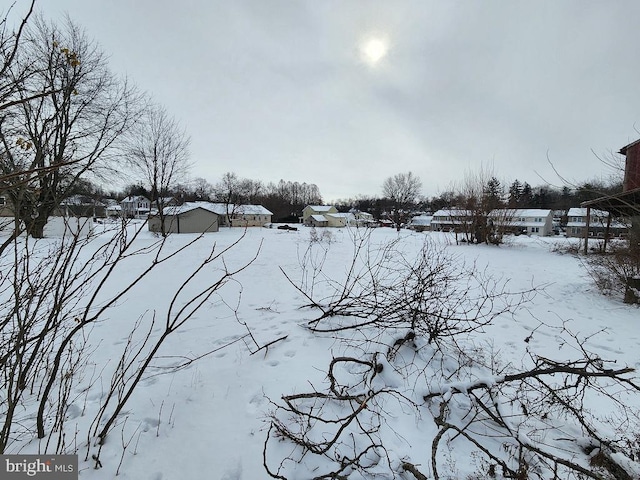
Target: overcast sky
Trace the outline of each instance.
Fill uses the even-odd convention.
[[[640,1],[484,1],[214,0],[38,0],[39,9],[49,18],[61,20],[65,12],[103,46],[115,72],[126,75],[147,91],[185,126],[192,139],[193,175],[216,183],[225,171],[265,182],[282,179],[317,184],[326,201],[359,195],[380,195],[384,178],[410,170],[422,179],[424,196],[437,195],[466,173],[491,164],[500,180],[507,184],[516,179],[540,186],[544,179],[558,183],[547,157],[563,175],[578,182],[610,174],[591,151],[603,156],[640,137],[640,65],[638,61]]]

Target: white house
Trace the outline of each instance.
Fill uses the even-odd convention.
[[[271,223],[273,213],[261,205],[238,205],[221,203],[201,202],[190,202],[200,204],[208,204],[207,208],[219,215],[220,226],[244,227],[261,226]]]
[[[434,213],[431,220],[431,229],[435,231],[441,231],[458,230],[463,229],[472,221],[473,215],[471,211],[460,209],[441,209]]]
[[[325,227],[368,226],[374,223],[373,215],[369,213],[360,211],[353,209],[346,213],[338,212],[336,208],[332,206],[307,206],[303,211],[303,215],[302,220],[304,224],[308,226]]]
[[[123,216],[130,218],[147,218],[150,212],[150,208],[151,204],[150,200],[143,196],[128,196],[120,202],[121,211]]]
[[[408,224],[408,228],[419,232],[423,231],[427,231],[431,230],[432,221],[433,217],[432,215],[417,215],[412,218]]]
[[[495,209],[489,213],[488,219],[499,229],[506,233],[521,233],[538,236],[544,236],[551,235],[553,231],[553,214],[552,210],[544,209]]]
[[[324,205],[308,205],[303,209],[302,214],[302,223],[306,225],[313,226],[328,226],[330,220],[327,218],[321,221],[320,216],[325,217],[329,214],[337,214],[338,210],[334,206]],[[322,223],[326,221],[326,225]]]
[[[567,215],[567,219],[566,236],[571,237],[584,237],[587,220],[587,208],[570,208]],[[605,211],[595,209],[591,209],[589,220],[589,236],[603,236],[606,229],[609,213]],[[609,231],[614,234],[619,234],[626,233],[628,229],[627,225],[612,219],[609,227]]]

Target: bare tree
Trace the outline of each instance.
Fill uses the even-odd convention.
[[[141,120],[128,136],[127,149],[128,159],[139,173],[151,193],[151,201],[157,210],[157,214],[160,220],[160,230],[162,235],[166,236],[165,214],[166,198],[172,188],[188,174],[190,168],[188,147],[190,140],[186,133],[175,119],[171,118],[163,107],[156,105],[151,105],[146,111]]]
[[[35,0],[31,0],[28,10],[20,20],[17,27],[14,31],[9,30],[9,12],[6,12],[4,18],[0,19],[0,113],[4,110],[43,95],[48,94],[48,91],[42,92],[41,91],[31,92],[31,95],[25,97],[17,94],[32,70],[28,68],[16,69],[14,63],[15,58],[19,48],[22,36],[35,5]]]
[[[191,188],[196,199],[201,200],[209,201],[213,194],[214,187],[206,179],[201,177],[196,177],[191,183]]]
[[[456,234],[461,233],[465,242],[469,244],[482,243],[488,243],[492,240],[493,234],[489,215],[492,210],[502,205],[502,191],[492,167],[483,164],[477,171],[467,171],[461,181],[453,187],[462,203],[460,206],[463,212],[461,216],[464,220],[460,222]]]
[[[234,172],[226,172],[222,177],[220,181],[215,185],[214,190],[216,201],[223,203],[225,207],[225,220],[228,226],[232,227],[232,219],[236,212],[237,208],[241,205],[243,196],[242,185],[241,179]]]
[[[415,203],[420,193],[422,186],[420,179],[411,172],[406,173],[400,173],[388,178],[382,184],[383,196],[390,200],[392,207],[392,218],[398,229],[404,218],[408,213],[407,209]]]
[[[117,78],[108,70],[106,58],[93,41],[68,18],[61,28],[39,18],[25,31],[25,40],[17,51],[8,74],[11,81],[20,83],[15,104],[4,110],[0,130],[2,188],[7,192],[16,213],[16,228],[24,227],[33,237],[41,237],[48,218],[78,179],[90,173],[98,175],[101,168],[107,168],[121,134],[137,120],[139,96],[127,82]],[[27,78],[20,77],[26,69],[31,72]]]

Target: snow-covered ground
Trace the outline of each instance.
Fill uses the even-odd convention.
[[[137,340],[150,327],[156,336],[162,329],[166,311],[173,293],[214,246],[219,250],[234,243],[244,231],[226,228],[208,235],[158,268],[115,305],[91,329],[89,341],[93,353],[74,394],[69,411],[67,444],[80,455],[80,477],[100,480],[118,478],[136,480],[208,479],[223,480],[255,480],[269,478],[263,466],[263,451],[270,415],[282,396],[326,388],[326,374],[332,355],[343,355],[347,349],[335,335],[313,334],[306,326],[319,312],[301,307],[308,302],[288,281],[310,282],[311,266],[325,254],[323,274],[335,279],[343,278],[354,252],[354,232],[347,229],[318,230],[314,258],[307,257],[307,270],[301,269],[311,241],[311,230],[302,226],[296,231],[250,228],[240,242],[224,255],[227,267],[232,269],[256,259],[221,289],[191,320],[169,337],[99,453],[103,468],[94,470],[92,461],[85,461],[87,426],[93,419],[134,324],[142,318]],[[616,298],[605,297],[596,290],[579,256],[557,252],[572,240],[562,238],[512,237],[502,247],[457,245],[449,234],[374,229],[369,242],[381,245],[399,238],[404,252],[418,252],[427,238],[457,261],[466,263],[499,279],[508,291],[538,290],[531,300],[518,311],[501,315],[472,337],[473,344],[492,353],[503,365],[526,366],[530,352],[551,359],[571,358],[574,352],[559,330],[563,325],[599,357],[636,368],[640,365],[640,311]],[[409,459],[426,474],[430,473],[431,444],[435,430],[432,419],[418,417],[399,403],[389,413],[389,424],[398,436],[387,444],[390,459]],[[464,478],[480,468],[469,447],[443,452],[440,478]],[[134,256],[113,276],[109,289],[121,287],[149,262],[151,252]],[[173,235],[167,240],[167,252],[174,251],[196,237],[192,235]],[[276,441],[269,450],[273,456],[293,452],[291,444]],[[205,286],[218,275],[213,271],[199,275],[192,289]],[[136,241],[140,247],[153,244],[158,238],[145,231]],[[28,454],[38,451],[38,442],[13,446]],[[308,472],[288,469],[285,475],[302,479],[312,478]],[[196,361],[174,372],[166,367],[202,356]],[[255,353],[256,345],[247,334],[249,330],[259,346],[282,339]],[[153,311],[157,312],[156,325],[149,327]],[[408,472],[397,478],[413,479]],[[73,431],[82,432],[72,439]]]

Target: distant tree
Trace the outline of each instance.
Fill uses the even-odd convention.
[[[250,204],[256,204],[260,203],[264,190],[264,185],[260,180],[244,179],[240,181],[240,185],[241,195],[243,198],[243,203]]]
[[[503,224],[505,219],[490,217],[490,212],[502,205],[502,188],[493,171],[492,167],[481,165],[480,169],[474,172],[467,172],[462,180],[455,188],[456,195],[459,199],[457,205],[460,209],[460,219],[456,231],[456,236],[461,233],[465,242],[469,244],[480,243],[501,243],[502,234],[495,229],[496,224]],[[505,210],[505,217],[509,216]]]
[[[508,197],[508,206],[511,208],[515,208],[519,206],[522,194],[523,186],[516,178],[509,188]]]
[[[212,197],[214,190],[214,186],[205,179],[201,177],[197,177],[191,182],[191,186],[188,190],[194,200],[210,201]]]
[[[226,172],[218,183],[214,187],[215,201],[225,204],[226,218],[227,226],[231,227],[231,220],[237,209],[242,203],[243,199],[242,182],[240,178],[234,172]]]
[[[562,187],[561,200],[561,202],[558,209],[561,209],[567,211],[571,208],[572,201],[572,197],[573,197],[571,189],[567,186],[566,185]]]
[[[138,184],[132,184],[126,187],[122,196],[122,197],[135,196],[142,196],[150,200],[151,196],[150,190],[141,184],[137,183]]]
[[[483,197],[484,207],[487,212],[496,209],[503,207],[503,197],[504,193],[503,188],[499,180],[493,175],[487,182],[483,193]]]
[[[400,173],[386,179],[383,183],[382,188],[383,196],[390,201],[392,210],[391,215],[398,230],[403,220],[408,213],[408,209],[415,204],[416,200],[420,194],[422,183],[420,179],[410,171],[406,173]]]
[[[446,208],[452,208],[457,206],[461,206],[463,202],[458,198],[454,190],[448,190],[443,192],[438,196],[432,197],[428,203],[429,209],[433,212]]]
[[[519,208],[528,208],[532,207],[533,197],[533,189],[529,183],[525,182],[522,187],[522,191],[518,205]]]
[[[311,184],[287,181],[281,179],[277,184],[271,182],[262,188],[261,203],[273,213],[274,221],[296,222],[302,214],[304,207],[308,205],[320,205],[323,201],[319,189],[316,184]]]
[[[166,203],[166,198],[174,186],[188,174],[190,168],[188,147],[190,140],[186,133],[176,120],[171,117],[163,107],[156,105],[151,105],[145,112],[142,119],[128,137],[127,148],[127,156],[133,167],[139,174],[150,191],[152,204],[156,208],[160,221],[160,231],[163,236],[167,234],[166,230],[164,210]]]

